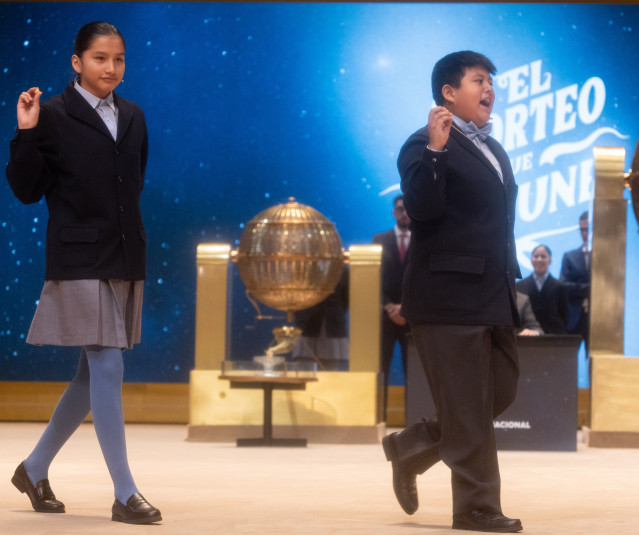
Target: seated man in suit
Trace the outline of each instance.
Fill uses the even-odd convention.
[[[400,348],[403,370],[406,374],[407,366],[407,342],[406,337],[409,331],[408,323],[400,314],[402,291],[402,283],[409,256],[410,220],[404,207],[403,195],[399,195],[394,198],[392,214],[396,221],[394,228],[387,231],[373,236],[372,243],[382,245],[382,293],[383,307],[381,359],[381,367],[384,377],[384,419],[386,419],[389,377],[395,346],[398,342]]]
[[[392,463],[393,487],[397,500],[406,513],[414,514],[418,507],[416,477],[441,460],[451,469],[453,529],[506,533],[522,531],[522,521],[504,516],[501,509],[500,478],[493,422],[515,399],[519,372],[515,327],[519,322],[516,300],[515,279],[519,274],[514,235],[515,202],[518,191],[508,155],[497,141],[490,137],[490,117],[495,98],[492,75],[497,71],[493,63],[484,55],[468,50],[449,54],[436,63],[432,75],[433,97],[437,105],[429,111],[428,124],[410,136],[400,150],[398,161],[404,204],[411,221],[410,259],[404,276],[401,313],[410,323],[411,333],[432,393],[438,418],[424,420],[384,437],[382,443],[386,458]]]
[[[518,291],[517,292],[517,307],[521,322],[521,326],[517,330],[517,334],[523,336],[538,336],[544,334],[543,330],[535,316],[528,296]]]
[[[525,294],[529,297],[533,312],[546,334],[566,334],[569,315],[568,296],[567,288],[549,273],[548,268],[551,263],[551,251],[547,245],[539,245],[533,249],[531,260],[534,270],[531,275],[516,284],[517,291]]]

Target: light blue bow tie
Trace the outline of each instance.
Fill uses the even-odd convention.
[[[464,133],[472,140],[477,137],[484,142],[489,135],[492,129],[492,123],[488,123],[481,127],[477,127],[472,121],[467,124]]]

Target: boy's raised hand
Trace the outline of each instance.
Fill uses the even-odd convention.
[[[429,141],[428,145],[431,149],[438,150],[443,150],[448,140],[453,120],[453,115],[449,110],[442,106],[438,106],[431,109],[429,113],[428,125]]]

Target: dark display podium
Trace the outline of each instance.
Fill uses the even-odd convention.
[[[258,376],[227,375],[221,375],[219,379],[230,380],[230,388],[263,389],[263,436],[259,438],[237,438],[236,443],[237,447],[254,446],[272,446],[307,447],[307,440],[303,438],[273,438],[272,433],[273,426],[272,421],[272,398],[273,390],[305,390],[307,382],[318,381],[315,377]]]
[[[577,443],[578,388],[577,381],[577,355],[582,338],[574,335],[547,335],[535,337],[517,336],[520,365],[520,376],[517,396],[513,404],[494,422],[498,448],[503,450],[576,451]],[[406,382],[406,426],[410,425],[422,419],[435,417],[435,408],[422,366],[413,341],[409,336]]]

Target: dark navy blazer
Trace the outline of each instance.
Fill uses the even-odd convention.
[[[9,183],[17,198],[25,203],[35,203],[45,196],[49,213],[46,243],[46,280],[64,280],[108,278],[128,280],[141,280],[145,278],[146,254],[146,237],[140,210],[139,200],[144,181],[148,146],[147,131],[143,112],[137,105],[114,94],[115,102],[118,109],[118,133],[115,141],[100,116],[70,83],[62,93],[42,103],[38,124],[35,128],[18,131],[10,146],[10,158],[6,172]]]
[[[410,136],[401,149],[398,162],[405,207],[411,220],[411,255],[404,279],[402,303],[402,315],[412,323],[432,323],[482,325],[519,325],[516,301],[515,278],[521,276],[516,258],[514,231],[515,207],[517,188],[508,156],[499,143],[489,137],[486,142],[500,164],[504,179],[503,184],[496,169],[472,141],[453,127],[444,152],[428,150],[428,128],[424,127]]]

